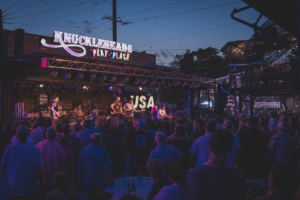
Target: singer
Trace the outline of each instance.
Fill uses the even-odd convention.
[[[59,113],[58,104],[60,103],[59,101],[59,97],[55,95],[52,98],[53,103],[52,104],[51,109],[50,113],[51,111],[52,127],[55,128],[56,124],[56,120],[57,120],[60,114]]]

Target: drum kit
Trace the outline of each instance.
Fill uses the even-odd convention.
[[[98,112],[102,111],[100,110],[94,110],[88,115],[87,113],[89,110],[86,111],[78,114],[77,117],[69,119],[70,119],[70,125],[72,128],[74,124],[79,123],[82,125],[85,119],[86,120],[91,119],[93,120],[96,115],[97,117],[98,113]],[[67,114],[66,111],[62,111],[60,115],[55,117],[57,118],[56,119],[60,120],[65,119],[67,119],[67,116],[71,115],[76,111],[69,111]]]

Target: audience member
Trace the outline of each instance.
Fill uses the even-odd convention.
[[[13,144],[17,144],[18,143],[18,139],[17,135],[14,135],[11,139],[10,143]],[[32,145],[33,143],[33,138],[32,137],[28,135],[27,140],[27,144],[28,144]],[[25,126],[26,125],[19,125],[21,126]],[[27,128],[29,130],[28,126],[26,126]]]
[[[153,159],[157,159],[163,166],[166,163],[175,161],[175,160],[179,161],[182,159],[183,155],[183,153],[178,149],[175,146],[169,145],[166,144],[166,136],[164,133],[160,132],[156,132],[155,141],[157,145],[157,148],[152,151],[149,157],[148,162]]]
[[[193,138],[194,142],[198,137],[205,135],[205,120],[202,118],[197,118],[194,120],[194,124],[193,124],[195,131],[194,129]]]
[[[1,169],[7,173],[11,187],[12,195],[16,197],[30,200],[32,199],[36,199],[37,191],[37,187],[36,178],[41,186],[43,177],[41,169],[41,165],[43,164],[41,154],[38,148],[34,146],[27,144],[27,138],[29,134],[29,129],[25,126],[21,126],[17,128],[17,133],[18,143],[7,146],[5,150],[1,164]]]
[[[167,137],[168,137],[174,133],[171,131],[170,130],[170,125],[169,121],[164,121],[162,127],[163,131],[162,131],[166,136]]]
[[[65,137],[69,140],[68,144],[68,148],[75,153],[76,152],[77,154],[78,149],[77,149],[78,147],[76,138],[75,140],[70,134],[70,127],[67,123],[63,123],[61,127],[61,131],[62,131],[61,137]]]
[[[153,125],[154,123],[151,125],[147,122],[144,123],[144,128],[145,132],[146,132],[150,133],[153,139],[153,142],[155,140],[155,136],[156,130],[155,131]]]
[[[91,122],[91,120],[85,120],[84,124],[85,128],[86,129],[81,130],[76,133],[76,139],[77,137],[79,141],[79,145],[80,149],[81,150],[86,147],[91,143],[91,135],[96,132],[96,131],[93,126]]]
[[[38,124],[37,128],[33,129],[30,134],[31,138],[32,136],[33,142],[32,144],[35,145],[39,143],[40,142],[44,141],[45,139],[43,135],[43,132],[45,128],[44,129],[45,123],[45,119],[43,118],[39,118],[37,122]]]
[[[68,138],[64,136],[63,136],[59,138],[59,144],[64,148],[67,158],[68,161],[66,163],[66,171],[69,177],[69,180],[72,181],[74,177],[75,172],[73,167],[74,161],[74,152],[69,149],[68,150],[69,142],[70,142]]]
[[[43,172],[43,181],[46,190],[51,189],[54,187],[53,178],[54,174],[61,170],[66,170],[66,167],[68,159],[65,151],[63,147],[55,141],[56,137],[56,132],[54,128],[50,127],[46,129],[46,140],[37,144],[36,146],[38,147],[41,153],[42,157],[43,163],[41,167]]]
[[[289,125],[285,122],[281,122],[278,124],[277,131],[278,133],[273,136],[268,146],[268,155],[269,163],[272,164],[278,163],[291,164],[292,158],[292,154],[294,153],[293,144],[293,139],[289,134]]]
[[[260,130],[256,128],[257,122],[257,121],[254,117],[250,116],[247,121],[248,130],[240,133],[238,134],[240,141],[241,149],[240,162],[241,168],[244,172],[244,178],[253,178],[251,179],[260,178],[264,178],[266,167],[267,169],[267,162],[265,162],[266,155],[265,146],[266,142],[266,138],[263,132]]]
[[[128,137],[125,146],[130,154],[130,164],[129,171],[130,175],[132,175],[136,176],[138,173],[139,168],[142,168],[143,174],[147,174],[146,164],[153,146],[155,145],[151,135],[143,130],[143,122],[142,120],[138,120],[137,122],[136,120],[136,130],[137,131],[128,133]]]
[[[6,120],[4,124],[4,130],[0,132],[0,160],[1,162],[4,152],[4,151],[6,147],[7,146],[8,146],[10,142],[12,137],[13,137],[14,133],[12,129],[13,121],[11,120]]]
[[[268,129],[272,132],[274,132],[276,128],[277,124],[277,120],[276,119],[277,113],[275,112],[269,112],[268,115],[269,120]]]
[[[216,124],[213,122],[208,122],[206,126],[206,132],[204,136],[201,136],[196,139],[192,145],[190,149],[191,155],[191,164],[193,167],[196,166],[200,166],[206,162],[209,158],[209,139],[212,133],[212,132],[216,130]]]
[[[218,117],[217,119],[216,130],[224,129],[223,128],[223,121],[222,117]]]
[[[190,169],[187,174],[186,183],[186,190],[189,200],[208,199],[245,199],[246,191],[246,186],[244,180],[240,176],[235,174],[231,172],[225,168],[225,163],[228,155],[231,151],[234,145],[234,137],[230,131],[221,129],[213,132],[209,140],[209,159],[207,162],[200,166]]]
[[[84,148],[81,152],[78,163],[78,170],[79,186],[87,193],[91,193],[105,190],[106,184],[105,171],[109,177],[109,182],[113,184],[114,182],[113,180],[111,166],[112,168],[113,164],[109,156],[107,151],[101,147],[100,148],[101,142],[101,136],[98,132],[91,135],[91,145]]]
[[[184,187],[186,179],[187,173],[187,167],[183,164],[181,162],[175,161],[174,162],[170,162],[165,164],[164,166],[164,170],[165,172],[168,176],[172,183],[172,185],[167,185],[162,188],[159,192],[153,199],[154,200],[171,200],[169,199],[176,200],[180,200],[185,199],[185,187]]]
[[[153,179],[153,183],[154,182],[148,195],[147,200],[152,200],[159,192],[163,187],[167,185],[171,185],[169,178],[163,174],[163,168],[161,164],[158,160],[154,159],[149,161],[147,165],[147,169],[149,174]]]
[[[169,145],[173,145],[174,146],[178,149],[184,154],[182,160],[183,163],[186,163],[187,166],[190,166],[190,149],[192,145],[192,141],[186,138],[185,135],[185,127],[182,125],[180,124],[175,127],[174,140],[169,140],[168,143]]]
[[[223,128],[232,132],[232,134],[234,138],[233,148],[232,148],[231,152],[227,155],[227,159],[225,164],[226,166],[231,165],[236,165],[239,157],[240,149],[240,143],[238,135],[237,135],[233,132],[230,130],[232,130],[232,121],[230,120],[226,120],[223,125]]]
[[[248,187],[246,195],[246,200],[254,200],[258,197],[264,196],[266,195],[266,191],[264,187],[260,184],[254,183],[256,184],[253,184],[249,186]]]
[[[76,196],[69,193],[68,192],[69,184],[69,180],[67,174],[62,172],[57,172],[54,176],[54,183],[55,189],[61,192],[65,196],[67,200],[77,200]]]

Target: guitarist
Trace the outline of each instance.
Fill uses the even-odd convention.
[[[119,103],[118,102],[120,101],[120,97],[116,97],[113,101],[113,102],[110,107],[111,111],[111,115],[114,116],[116,116],[119,112]]]
[[[59,111],[58,107],[59,101],[59,96],[58,98],[55,94],[52,98],[53,103],[52,104],[50,112],[51,114],[52,122],[52,126],[54,129],[56,125],[56,121],[59,116],[60,115],[58,111]]]
[[[129,101],[129,102],[124,105],[123,109],[127,112],[127,116],[129,121],[133,121],[132,120],[134,116],[135,107],[134,109],[133,99],[131,97]]]

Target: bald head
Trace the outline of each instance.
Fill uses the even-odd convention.
[[[91,143],[94,144],[100,145],[101,143],[101,134],[99,133],[95,133],[91,135]]]
[[[55,140],[56,136],[56,132],[54,128],[50,127],[48,129],[47,127],[46,134],[46,138],[49,140]]]
[[[225,120],[224,125],[223,123],[223,128],[227,130],[231,130],[232,126],[232,124],[233,124],[231,120]]]
[[[17,129],[16,134],[17,132],[17,137],[19,140],[19,142],[27,142],[27,138],[29,135],[29,131],[27,127],[25,126],[19,126]]]

